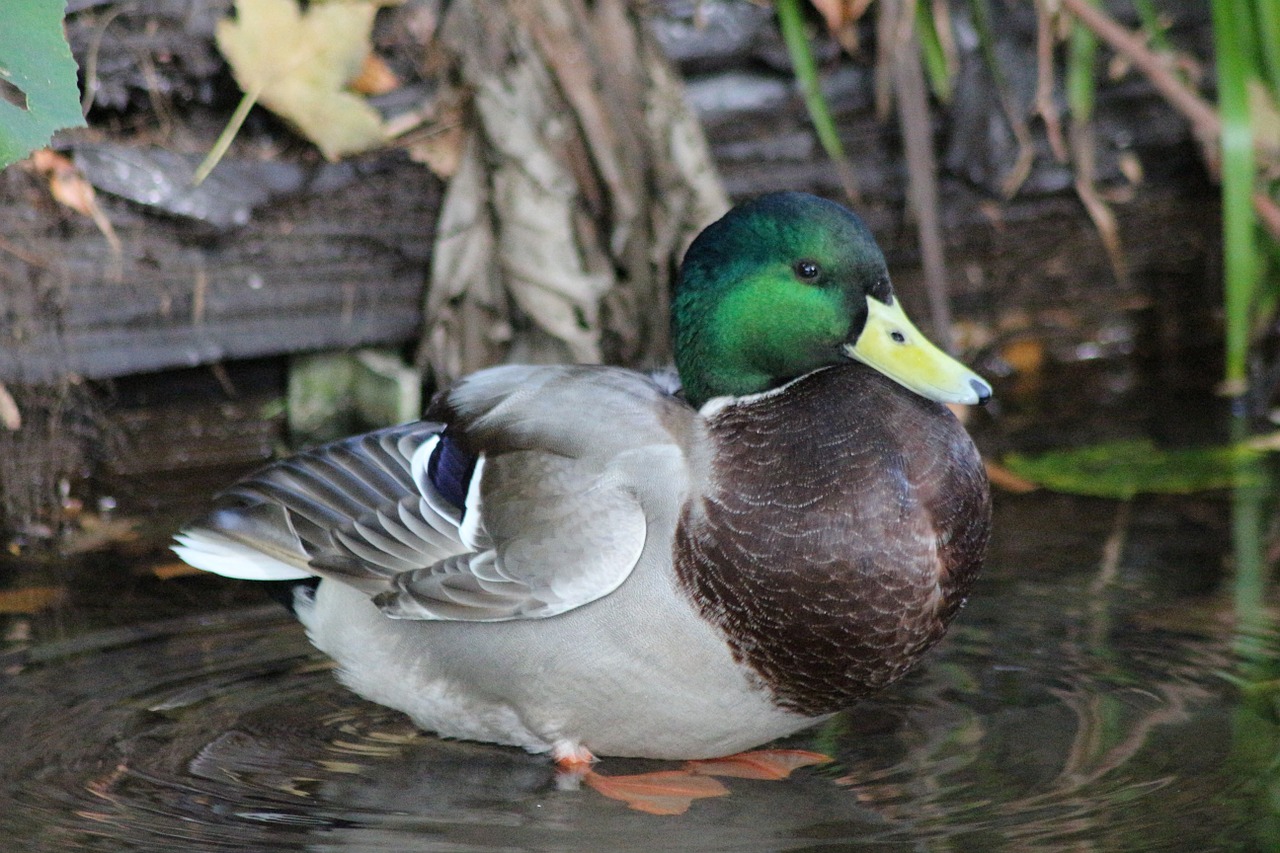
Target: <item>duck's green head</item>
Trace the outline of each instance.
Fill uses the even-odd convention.
[[[692,243],[683,262],[672,311],[675,358],[687,398],[695,407],[721,395],[739,396],[768,390],[817,368],[850,360],[862,361],[919,394],[941,402],[984,403],[991,395],[990,387],[978,375],[937,348],[914,327],[895,298],[882,252],[860,218],[837,204],[803,193],[768,194],[739,206],[705,229]]]

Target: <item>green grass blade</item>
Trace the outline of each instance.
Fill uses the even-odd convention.
[[[932,91],[941,103],[949,103],[953,93],[953,85],[952,72],[937,28],[946,23],[935,20],[931,4],[922,0],[918,0],[916,7],[916,25],[925,70]]]
[[[1255,0],[1253,5],[1257,24],[1256,28],[1259,41],[1259,49],[1267,81],[1273,93],[1280,97],[1280,0]]]
[[[1068,105],[1073,122],[1085,125],[1091,118],[1096,100],[1097,79],[1096,68],[1097,64],[1098,38],[1093,32],[1078,21],[1073,21],[1068,50],[1065,86]]]
[[[225,155],[252,108],[257,102],[261,92],[256,90],[243,95],[238,105],[209,152],[198,167],[193,177],[192,184],[199,187]]]
[[[800,0],[777,0],[776,7],[780,30],[794,69],[795,76],[801,88],[809,116],[823,149],[836,166],[845,192],[853,199],[857,197],[852,168],[846,156],[827,102],[821,90],[817,68],[805,29]]]
[[[1264,556],[1264,544],[1269,523],[1266,505],[1270,482],[1261,455],[1242,453],[1235,458],[1237,480],[1232,503],[1232,533],[1234,565],[1234,601],[1237,624],[1236,651],[1255,663],[1265,655],[1266,649],[1260,642],[1269,621],[1265,605],[1268,582],[1267,562]],[[1243,417],[1237,416],[1232,423],[1232,438],[1239,443],[1249,436],[1249,426]]]
[[[1245,392],[1251,311],[1259,273],[1256,218],[1252,202],[1255,174],[1255,160],[1248,97],[1248,82],[1252,75],[1251,60],[1255,57],[1250,8],[1240,0],[1213,0],[1212,8],[1218,78],[1219,110],[1222,122],[1222,177],[1225,281],[1226,364],[1225,379],[1229,393],[1239,394]]]

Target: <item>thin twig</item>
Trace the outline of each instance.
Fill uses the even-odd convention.
[[[208,275],[205,267],[201,266],[197,268],[193,285],[192,297],[191,322],[192,326],[199,326],[204,323],[205,315],[205,300],[208,284]]]
[[[134,3],[125,3],[111,10],[95,28],[87,53],[84,68],[84,91],[81,103],[81,114],[87,116],[95,100],[99,85],[97,69],[101,46],[106,30],[114,20],[126,11],[133,11]]]
[[[1090,122],[1078,123],[1073,118],[1070,131],[1072,158],[1075,168],[1074,187],[1102,241],[1117,282],[1122,285],[1127,285],[1128,275],[1127,263],[1120,238],[1118,224],[1114,213],[1098,192],[1096,181],[1096,150],[1094,138],[1094,125]]]
[[[35,254],[12,243],[0,235],[0,250],[17,258],[30,266],[46,270],[51,268],[51,263],[49,259]]]
[[[1191,123],[1193,133],[1201,144],[1211,169],[1216,173],[1222,124],[1218,111],[1181,80],[1172,70],[1164,57],[1148,48],[1143,38],[1134,34],[1085,0],[1059,0],[1063,8],[1069,11],[1117,52],[1131,61],[1167,101]],[[1280,241],[1280,207],[1264,193],[1254,193],[1253,205],[1261,221],[1272,236]]]
[[[1190,121],[1192,130],[1204,149],[1211,166],[1216,164],[1219,141],[1222,131],[1222,123],[1217,110],[1178,78],[1164,57],[1148,48],[1144,40],[1131,32],[1085,0],[1060,0],[1061,5],[1107,43],[1111,48],[1131,61],[1147,78],[1168,103]],[[1253,205],[1264,225],[1273,237],[1280,240],[1280,207],[1265,194],[1256,193],[1253,198]]]
[[[1192,123],[1194,133],[1205,147],[1212,149],[1221,133],[1221,122],[1217,112],[1211,105],[1183,83],[1172,73],[1166,60],[1148,48],[1143,38],[1133,33],[1086,0],[1059,0],[1063,8],[1070,12],[1118,53],[1129,59],[1147,78],[1169,103]]]
[[[1037,83],[1035,93],[1035,107],[1045,126],[1046,135],[1055,159],[1063,164],[1069,161],[1069,155],[1062,129],[1061,119],[1053,94],[1054,85],[1052,15],[1047,5],[1047,0],[1036,0],[1037,12]]]
[[[1253,204],[1259,216],[1260,221],[1275,240],[1280,242],[1280,204],[1262,192],[1256,192],[1253,197]]]
[[[1097,573],[1089,587],[1090,598],[1096,598],[1102,595],[1106,589],[1115,583],[1128,539],[1133,500],[1127,499],[1118,503],[1110,532],[1103,544]]]
[[[899,36],[891,50],[893,57],[892,69],[896,103],[906,151],[909,196],[916,220],[920,250],[936,340],[944,350],[953,351],[947,274],[939,212],[936,159],[933,150],[932,131],[926,87],[917,40],[913,31],[914,15],[909,6],[900,6]]]
[[[90,217],[108,244],[110,260],[104,272],[104,279],[113,284],[119,284],[123,282],[123,246],[111,222],[96,201],[89,209]]]
[[[892,79],[892,50],[885,47],[896,44],[895,39],[899,0],[882,0],[878,7],[876,21],[876,37],[878,48],[876,52],[874,82],[874,100],[876,116],[882,123],[888,119],[892,103],[893,84]]]
[[[223,362],[214,362],[209,365],[210,371],[225,395],[231,399],[239,399],[241,395],[238,389],[235,385]]]
[[[1035,148],[1023,107],[1014,100],[1010,86],[994,49],[995,39],[988,0],[976,0],[971,5],[978,34],[979,44],[986,68],[991,77],[999,102],[1015,140],[1017,151],[1015,162],[1001,181],[1000,192],[1007,200],[1014,196],[1030,174],[1034,164]]]

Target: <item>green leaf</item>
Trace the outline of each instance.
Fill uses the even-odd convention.
[[[1014,473],[1051,490],[1091,496],[1124,499],[1140,493],[1179,494],[1244,485],[1261,475],[1240,463],[1261,456],[1259,451],[1244,447],[1222,446],[1194,448],[1162,449],[1147,439],[1115,441],[1091,446],[1052,451],[1033,458],[1018,454],[1009,454],[1002,463]]]
[[[0,30],[0,169],[25,157],[33,150],[45,146],[55,131],[63,128],[84,126],[77,83],[77,66],[63,33],[64,0],[7,0]]]
[[[817,66],[807,35],[799,0],[777,0],[776,7],[780,31],[793,66],[796,79],[801,88],[808,113],[822,147],[835,166],[843,189],[851,199],[858,197],[851,163],[847,158],[827,101],[821,90]]]

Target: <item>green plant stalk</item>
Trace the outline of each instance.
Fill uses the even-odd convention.
[[[930,3],[919,0],[916,4],[916,28],[921,49],[924,68],[934,95],[943,103],[950,103],[953,93],[953,82],[945,51],[938,33],[939,22],[935,20]]]
[[[799,0],[778,0],[776,7],[780,29],[808,110],[821,143],[829,155],[836,152],[843,156],[843,148],[835,129],[828,106],[821,92],[816,63],[805,30]]]
[[[1238,0],[1233,9],[1235,24],[1234,40],[1235,52],[1243,61],[1244,66],[1252,76],[1257,76],[1261,67],[1260,50],[1260,34],[1254,31],[1255,7],[1259,4],[1259,0]],[[1215,19],[1215,32],[1218,27]]]
[[[261,92],[260,87],[254,91],[244,93],[238,105],[216,140],[210,151],[199,165],[193,177],[192,184],[197,187],[204,181],[225,155],[252,108],[258,102]]]
[[[1262,460],[1256,454],[1239,454],[1235,461],[1237,468],[1237,484],[1233,491],[1232,514],[1232,532],[1234,572],[1233,593],[1236,626],[1235,649],[1244,659],[1244,666],[1257,670],[1259,662],[1270,659],[1264,639],[1269,619],[1265,607],[1268,572],[1263,554],[1265,533],[1269,519],[1265,507],[1269,486]],[[1249,437],[1249,428],[1243,416],[1236,416],[1231,423],[1233,441],[1238,445]]]
[[[807,110],[823,149],[836,166],[846,193],[854,201],[857,197],[852,168],[846,156],[827,102],[821,90],[817,68],[805,29],[800,0],[777,0],[776,7],[780,30],[794,69],[794,73],[802,91]]]
[[[1280,97],[1280,0],[1255,0],[1253,7],[1255,13],[1261,58],[1266,74],[1266,78],[1274,95]]]
[[[1213,0],[1212,10],[1218,78],[1219,108],[1221,127],[1224,258],[1225,274],[1224,291],[1226,338],[1225,379],[1228,393],[1240,394],[1246,391],[1250,320],[1259,274],[1256,216],[1252,203],[1255,175],[1255,161],[1248,100],[1248,82],[1251,76],[1252,19],[1248,7],[1239,0]]]
[[[1073,21],[1069,42],[1065,86],[1068,105],[1072,121],[1078,125],[1084,125],[1090,121],[1096,101],[1097,77],[1096,73],[1098,40],[1093,32],[1078,21]]]

